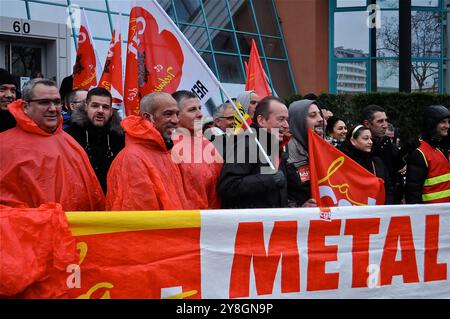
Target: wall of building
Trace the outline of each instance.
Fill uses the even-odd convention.
[[[328,37],[329,28],[328,17],[328,0],[304,0],[300,1],[284,0],[275,0],[275,4],[281,21],[281,26],[288,52],[288,55],[293,71],[298,90],[300,94],[328,92],[328,56],[329,52]]]

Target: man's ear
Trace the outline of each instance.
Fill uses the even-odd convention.
[[[362,124],[366,127],[369,127],[369,121],[367,120],[363,120]]]
[[[144,114],[143,112],[143,117],[147,120],[151,121],[153,124],[154,120],[153,114],[145,112]]]
[[[259,127],[260,127],[264,128],[265,126],[265,120],[264,116],[260,114],[260,115],[257,116],[256,121]]]
[[[27,113],[29,105],[28,102],[24,101],[23,102],[22,106],[23,106],[24,113],[28,115],[28,113]]]

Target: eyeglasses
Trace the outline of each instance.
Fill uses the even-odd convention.
[[[231,116],[225,117],[222,116],[222,117],[219,118],[229,120],[234,120],[234,115]]]
[[[252,100],[251,99],[250,104],[257,104],[258,102],[259,101]]]
[[[49,106],[52,104],[56,105],[54,106],[58,106],[62,105],[61,100],[62,99],[32,99],[34,100],[29,100],[26,102],[35,102],[41,106]]]

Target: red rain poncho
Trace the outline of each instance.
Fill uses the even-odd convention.
[[[223,159],[217,151],[213,144],[201,136],[194,136],[181,134],[177,134],[174,139],[174,146],[172,150],[172,156],[176,161],[180,169],[183,180],[184,189],[187,199],[188,209],[217,209],[221,208],[220,199],[216,189],[221,170],[223,163]]]
[[[23,112],[22,100],[18,100],[8,105],[8,109],[16,118],[17,126],[0,134],[0,204],[15,207],[39,207],[42,203],[53,202],[60,203],[65,211],[104,210],[104,196],[102,190],[85,152],[77,142],[61,129],[62,118],[56,131],[52,134],[46,132],[39,128],[36,123]]]
[[[76,248],[75,239],[71,234],[66,217],[60,205],[54,203],[42,204],[39,208],[13,208],[0,205],[0,297],[29,298],[67,298],[68,289],[67,280],[72,273],[66,271],[71,269],[70,264],[75,269],[78,262],[78,254]]]
[[[107,179],[107,189],[106,206],[107,210],[181,210],[186,208],[186,198],[183,189],[183,181],[178,166],[174,163],[161,135],[152,123],[138,116],[128,116],[121,124],[126,133],[125,148],[117,155],[110,168]]]

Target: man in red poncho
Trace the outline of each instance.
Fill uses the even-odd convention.
[[[172,160],[170,151],[173,146],[172,133],[178,126],[178,118],[179,110],[176,102],[170,94],[159,92],[149,94],[143,97],[140,104],[140,116],[128,116],[121,124],[125,132],[125,147],[117,156],[113,162],[108,173],[107,184],[106,209],[111,210],[180,210],[188,208],[183,187],[183,181],[177,164]]]
[[[17,121],[17,126],[0,134],[0,204],[12,207],[38,207],[42,204],[49,202],[60,203],[65,211],[104,210],[104,197],[102,190],[85,152],[74,139],[62,130],[61,101],[59,93],[55,83],[47,79],[36,78],[28,82],[23,89],[23,100],[18,100],[8,105],[8,109]]]
[[[203,137],[201,123],[202,118],[201,105],[200,101],[195,94],[189,91],[182,90],[174,93],[172,95],[178,103],[180,111],[179,118],[179,127],[173,139],[175,145],[172,151],[172,159],[179,165],[183,179],[183,185],[187,198],[189,209],[217,209],[221,208],[219,196],[216,189],[221,170],[223,164],[223,160],[213,144]]]

